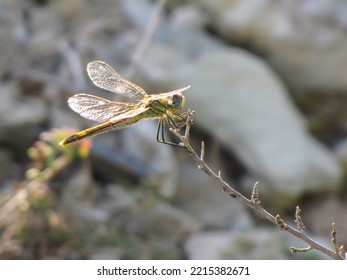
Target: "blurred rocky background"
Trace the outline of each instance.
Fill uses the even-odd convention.
[[[148,0],[0,0],[0,258],[5,259],[299,259],[325,258],[316,252],[292,254],[288,246],[306,246],[250,212],[243,205],[223,194],[207,176],[199,171],[184,149],[158,144],[155,139],[156,121],[144,121],[124,130],[102,135],[72,147],[58,148],[57,142],[73,132],[96,124],[82,118],[68,108],[67,99],[76,93],[86,92],[112,99],[116,97],[93,86],[86,74],[87,62],[103,59],[121,74],[140,85],[149,93],[169,91],[191,84],[191,88],[185,92],[187,107],[196,111],[191,141],[198,151],[202,139],[206,145],[206,161],[215,170],[221,170],[223,178],[248,197],[257,180],[263,207],[294,224],[295,206],[300,205],[307,233],[313,238],[330,247],[331,224],[336,223],[339,244],[347,244],[347,195],[345,178],[347,167],[347,7],[346,1],[308,0],[185,0],[152,1]]]

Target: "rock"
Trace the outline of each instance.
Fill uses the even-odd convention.
[[[347,140],[345,139],[338,143],[334,149],[334,153],[339,163],[343,170],[344,174],[347,174]]]
[[[158,199],[155,195],[148,194],[148,190],[144,189],[146,186],[142,188],[126,188],[114,185],[109,185],[104,196],[106,198],[99,206],[113,217],[117,217],[111,223],[116,224],[118,229],[132,236],[140,236],[159,241],[164,239],[167,242],[172,242],[176,244],[184,239],[187,234],[197,231],[201,226],[195,218],[178,208]]]
[[[100,224],[106,221],[110,218],[110,213],[95,205],[95,196],[96,190],[92,180],[90,170],[87,164],[85,164],[80,166],[80,168],[74,172],[69,180],[61,191],[62,192],[60,204],[60,210],[69,222],[77,226],[84,227],[87,225],[93,225]]]
[[[13,154],[7,149],[1,148],[0,151],[0,186],[1,184],[0,193],[3,194],[7,194],[12,192],[15,191],[14,186],[14,181],[19,180],[16,178],[20,178],[23,174],[23,166],[19,164],[13,160]],[[0,141],[2,140],[0,137]]]
[[[347,90],[347,81],[344,74],[347,70],[347,59],[346,38],[344,34],[347,25],[346,20],[347,3],[340,1],[311,0],[299,1],[284,0],[274,2],[270,0],[259,1],[245,0],[231,1],[223,0],[211,1],[193,1],[204,12],[208,22],[221,36],[228,40],[244,44],[265,53],[272,66],[290,83],[291,87],[313,90]]]
[[[7,84],[3,84],[0,88],[0,117],[2,121],[2,125],[13,127],[15,126],[28,125],[36,125],[44,123],[48,117],[48,111],[47,107],[44,102],[41,98],[32,96],[26,97],[21,96],[18,87],[13,83],[9,83]]]
[[[18,26],[17,22],[10,20],[11,16],[9,16],[11,13],[11,8],[13,9],[9,3],[3,3],[1,10],[1,16],[3,20],[0,29],[0,62],[2,66],[0,73],[0,78],[8,71],[7,67],[9,66],[9,62],[12,56],[14,56],[14,52],[16,45],[18,41],[22,40],[23,34],[23,29]]]
[[[146,209],[138,209],[132,219],[128,220],[126,227],[128,231],[137,235],[149,238],[154,238],[158,240],[166,240],[166,242],[178,244],[184,241],[187,235],[198,230],[201,226],[194,218],[180,209],[163,202],[159,202]]]
[[[159,143],[156,140],[157,126],[157,121],[147,121],[145,120],[127,129],[122,136],[123,151],[130,156],[138,161],[143,163],[151,172],[148,176],[148,179],[160,187],[158,190],[163,196],[169,198],[174,194],[177,183],[177,177],[176,162],[174,157],[173,150],[171,146]]]
[[[180,165],[179,180],[176,196],[174,197],[173,202],[176,206],[188,213],[200,222],[205,228],[231,229],[239,229],[248,228],[253,223],[249,214],[244,206],[239,202],[231,198],[225,193],[223,193],[213,180],[208,177],[202,172],[198,170],[196,166],[191,163],[184,163]]]
[[[130,210],[128,209],[134,209],[138,204],[137,198],[141,195],[141,191],[135,189],[135,190],[124,187],[120,185],[110,184],[106,186],[106,189],[102,196],[104,197],[100,206],[105,210],[112,216],[119,215],[119,213]]]
[[[312,231],[316,235],[320,236],[325,239],[329,241],[331,235],[332,229],[332,223],[336,223],[335,224],[337,231],[337,238],[338,246],[341,246],[343,244],[347,244],[347,238],[346,234],[347,230],[347,222],[346,218],[347,208],[346,199],[337,197],[329,196],[330,197],[325,196],[321,197],[321,198],[311,202],[309,204],[302,208],[302,218],[307,230]]]

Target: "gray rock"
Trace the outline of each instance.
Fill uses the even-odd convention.
[[[158,202],[150,208],[144,209],[136,212],[132,219],[128,221],[126,226],[127,230],[138,235],[147,237],[156,238],[160,240],[165,240],[170,243],[180,244],[185,239],[187,235],[200,229],[201,225],[191,216],[180,209],[162,202]]]
[[[344,74],[347,70],[347,55],[345,30],[347,25],[346,15],[347,5],[345,1],[306,0],[302,1],[283,0],[274,2],[270,0],[256,1],[249,0],[235,1],[220,0],[214,1],[203,0],[193,2],[205,12],[205,16],[210,25],[225,39],[244,43],[265,53],[271,63],[291,85],[299,88],[320,90],[324,89],[343,90],[347,89],[347,80]]]
[[[316,200],[309,203],[306,207],[302,209],[302,215],[303,221],[307,228],[315,234],[327,240],[330,239],[331,234],[332,230],[332,223],[336,223],[335,224],[337,231],[337,238],[338,246],[341,246],[343,244],[347,244],[347,221],[346,217],[347,209],[346,199],[331,196],[329,197],[324,196],[320,200]]]
[[[195,218],[184,211],[163,201],[155,200],[156,197],[146,193],[145,186],[141,188],[131,189],[113,185],[108,185],[106,197],[100,205],[111,217],[115,217],[115,219],[109,222],[118,225],[119,230],[122,230],[132,236],[140,236],[155,240],[165,240],[165,242],[177,244],[183,241],[187,235],[200,229],[201,225]]]
[[[233,229],[239,229],[248,228],[253,223],[249,214],[244,206],[239,202],[230,198],[227,194],[222,192],[215,182],[198,169],[194,163],[186,163],[180,164],[178,186],[176,195],[173,200],[173,203],[181,209],[188,213],[196,219],[200,221],[204,228]]]
[[[48,117],[48,109],[44,102],[41,98],[32,96],[28,97],[20,96],[19,89],[14,83],[10,83],[4,84],[0,87],[0,117],[2,125],[11,126],[17,126],[30,124],[31,125],[35,125],[44,123]]]
[[[169,145],[161,144],[156,141],[157,126],[157,122],[153,121],[140,121],[142,122],[131,127],[124,131],[122,141],[124,144],[122,148],[125,153],[147,166],[147,168],[151,170],[151,174],[149,174],[150,180],[155,180],[156,184],[160,186],[158,190],[164,197],[170,197],[174,194],[177,183],[177,176],[176,163],[172,149]]]
[[[104,222],[108,220],[111,214],[95,204],[95,199],[96,189],[93,183],[88,165],[84,164],[76,171],[61,191],[62,195],[60,203],[60,210],[66,218],[69,221],[76,226],[84,227],[87,225],[96,225]]]

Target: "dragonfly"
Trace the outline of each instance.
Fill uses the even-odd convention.
[[[76,94],[68,99],[68,104],[71,109],[87,119],[102,123],[76,133],[62,140],[59,144],[64,145],[76,142],[87,137],[93,136],[115,130],[119,130],[130,126],[141,120],[148,119],[158,119],[156,140],[161,143],[177,146],[181,146],[179,144],[166,141],[164,135],[164,125],[177,129],[184,127],[186,123],[187,112],[180,113],[185,103],[185,98],[182,92],[190,88],[190,86],[164,93],[154,94],[148,94],[139,86],[125,79],[119,74],[109,65],[102,61],[94,61],[87,64],[87,73],[94,84],[98,87],[114,93],[134,99],[138,101],[137,103],[113,101],[89,94],[83,93]]]

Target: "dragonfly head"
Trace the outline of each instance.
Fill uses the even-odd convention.
[[[183,93],[178,93],[171,96],[168,101],[168,107],[175,113],[179,112],[183,107],[185,103],[185,97],[181,94]]]

